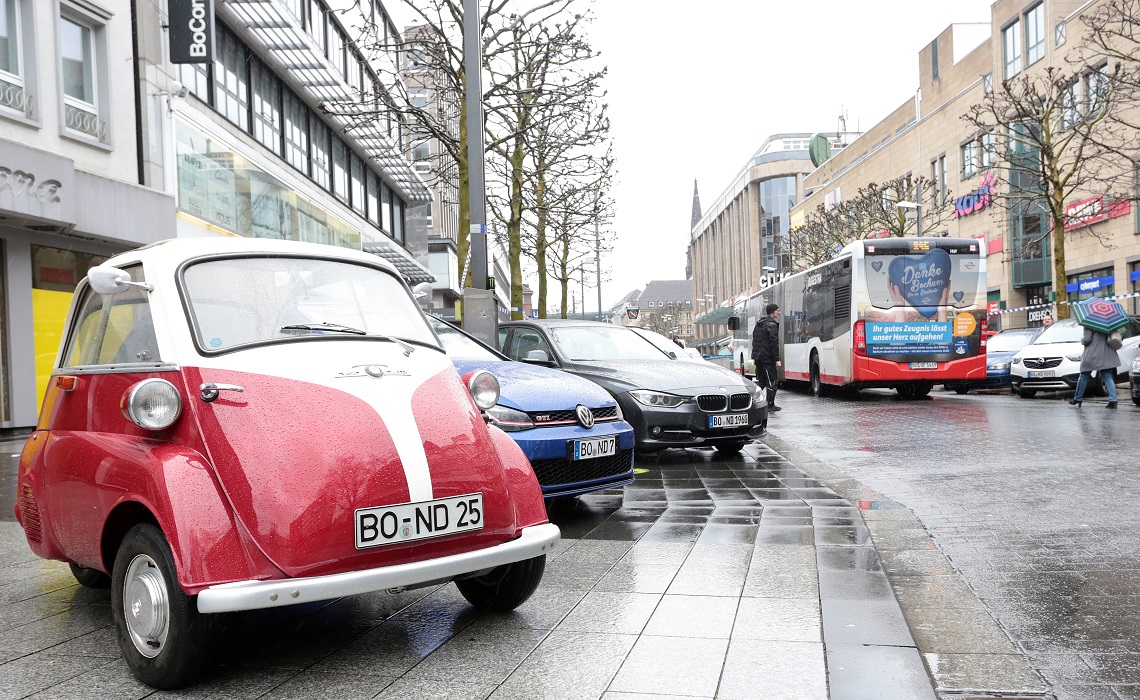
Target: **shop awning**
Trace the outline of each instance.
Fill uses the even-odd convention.
[[[411,286],[422,282],[434,282],[436,277],[400,249],[394,244],[379,242],[377,243],[368,243],[363,246],[363,251],[377,255],[392,263]]]
[[[698,317],[694,321],[695,324],[717,325],[726,325],[729,317],[735,315],[735,309],[731,306],[725,306],[716,308]]]

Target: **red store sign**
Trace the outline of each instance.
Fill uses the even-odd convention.
[[[1103,194],[1078,201],[1066,206],[1065,211],[1065,223],[1064,228],[1066,232],[1074,229],[1127,215],[1131,210],[1131,202],[1126,199],[1106,202]]]

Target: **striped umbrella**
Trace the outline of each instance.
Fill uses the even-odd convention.
[[[1093,299],[1072,305],[1078,324],[1107,334],[1128,325],[1129,319],[1123,307],[1116,302],[1103,299]]]

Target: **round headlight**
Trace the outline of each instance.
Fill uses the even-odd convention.
[[[487,410],[495,406],[498,402],[500,394],[500,388],[498,380],[490,371],[480,370],[472,374],[468,381],[468,388],[476,405],[483,410]]]
[[[182,407],[181,397],[174,385],[164,379],[150,378],[137,383],[130,388],[125,397],[125,413],[137,426],[150,430],[161,430],[170,426],[179,418]]]

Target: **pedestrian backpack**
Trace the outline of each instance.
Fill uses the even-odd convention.
[[[1107,345],[1114,350],[1118,350],[1122,347],[1123,339],[1121,332],[1119,330],[1115,330],[1108,336]]]

